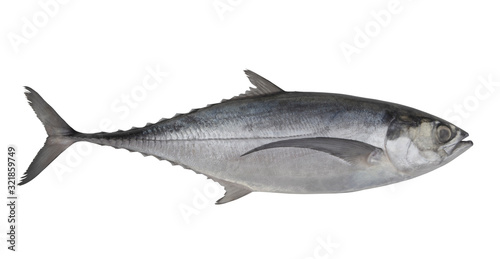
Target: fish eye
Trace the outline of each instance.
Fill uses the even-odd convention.
[[[439,142],[444,143],[448,142],[451,138],[452,135],[451,130],[448,126],[444,125],[439,125],[437,129],[437,135]]]

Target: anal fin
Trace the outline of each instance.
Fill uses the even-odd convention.
[[[216,204],[222,204],[230,202],[240,198],[252,192],[251,190],[245,187],[238,184],[216,179],[215,181],[222,185],[225,189],[225,194],[223,197],[216,201]]]

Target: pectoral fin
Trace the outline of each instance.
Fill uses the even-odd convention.
[[[268,149],[275,148],[291,147],[298,148],[305,148],[327,153],[337,157],[349,163],[354,163],[357,161],[364,161],[370,164],[377,163],[383,154],[383,150],[379,148],[363,142],[348,139],[334,138],[318,137],[314,138],[292,139],[274,142],[257,147],[242,155],[242,157],[250,154],[256,152]]]

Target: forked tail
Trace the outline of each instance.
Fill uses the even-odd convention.
[[[76,133],[56,112],[50,105],[46,103],[38,93],[29,87],[25,87],[27,91],[25,94],[32,108],[45,127],[48,136],[44,145],[35,157],[25,173],[22,177],[19,185],[23,185],[31,181],[68,147],[77,141],[70,137]]]

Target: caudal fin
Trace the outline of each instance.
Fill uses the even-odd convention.
[[[77,141],[70,137],[76,133],[56,112],[50,105],[46,103],[38,93],[29,87],[25,87],[27,91],[25,94],[29,103],[44,126],[48,135],[45,144],[35,157],[25,173],[22,177],[19,185],[23,185],[31,181],[37,176],[59,155],[72,144]]]

